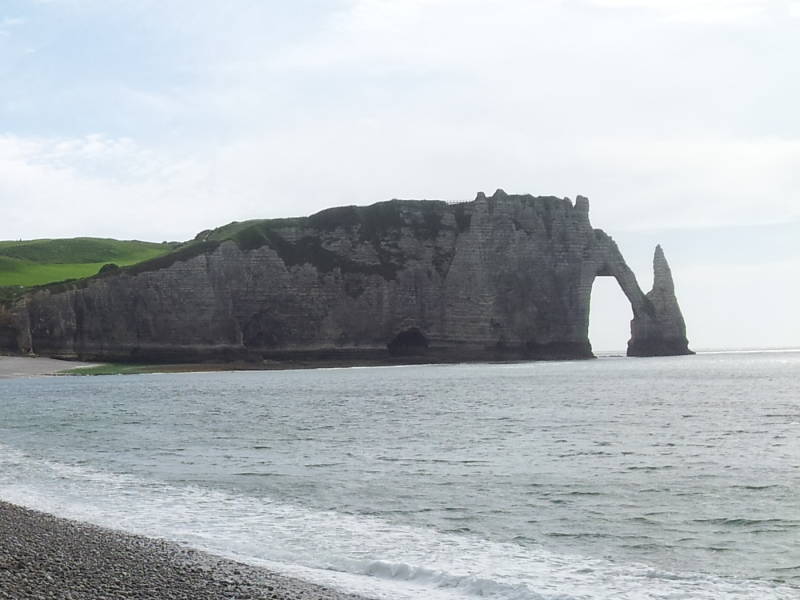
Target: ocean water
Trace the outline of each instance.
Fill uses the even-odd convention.
[[[0,499],[130,532],[166,538],[228,557],[377,598],[402,599],[781,599],[800,599],[800,352],[763,352],[645,359],[603,358],[594,361],[394,367],[69,378],[61,377],[0,381]]]

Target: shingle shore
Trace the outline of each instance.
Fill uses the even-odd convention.
[[[345,594],[316,585],[178,546],[170,542],[125,534],[87,524],[58,518],[0,501],[0,599],[114,600],[119,599],[175,600],[265,600],[363,600],[356,596]]]

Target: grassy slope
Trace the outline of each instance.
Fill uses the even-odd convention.
[[[146,242],[91,238],[76,238],[72,239],[51,239],[24,241],[0,241],[0,286],[30,286],[90,276],[96,274],[104,264],[113,263],[121,266],[133,264],[160,256],[173,250],[177,244],[163,244]]]
[[[428,202],[393,200],[365,207],[347,206],[328,209],[307,217],[250,220],[230,223],[221,227],[203,232],[194,240],[183,244],[173,243],[155,243],[92,238],[56,239],[24,241],[0,241],[0,302],[12,298],[20,286],[27,287],[89,277],[96,274],[104,264],[113,263],[119,266],[130,266],[130,273],[156,270],[214,249],[223,241],[232,240],[245,250],[267,245],[277,249],[291,265],[295,261],[330,263],[333,259],[328,252],[311,243],[301,244],[289,243],[276,238],[275,229],[307,226],[323,231],[331,231],[339,227],[357,227],[363,239],[378,239],[387,230],[403,225],[402,210],[408,205],[421,212],[422,220],[417,226],[421,234],[435,238],[441,225],[443,202]],[[342,264],[346,268],[354,266]]]

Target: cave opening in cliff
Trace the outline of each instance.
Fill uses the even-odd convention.
[[[15,353],[21,351],[18,345],[16,331],[11,328],[7,328],[0,326],[0,350]]]
[[[594,354],[602,353],[625,354],[631,331],[630,322],[633,317],[631,304],[615,278],[610,276],[597,276],[594,281],[591,292],[588,335]]]
[[[396,335],[387,345],[390,355],[395,356],[405,356],[423,354],[427,349],[429,344],[428,340],[418,328],[414,327],[403,331]]]

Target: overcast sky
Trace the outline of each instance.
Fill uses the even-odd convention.
[[[798,0],[405,0],[0,0],[0,239],[90,236],[184,241],[200,230],[241,219],[308,214],[334,205],[371,203],[392,198],[472,199],[479,190],[590,198],[592,223],[614,236],[645,289],[650,288],[652,249],[661,242],[671,264],[692,347],[800,346],[800,5]],[[624,348],[631,311],[613,281],[598,279],[595,288],[591,337],[596,349]]]

